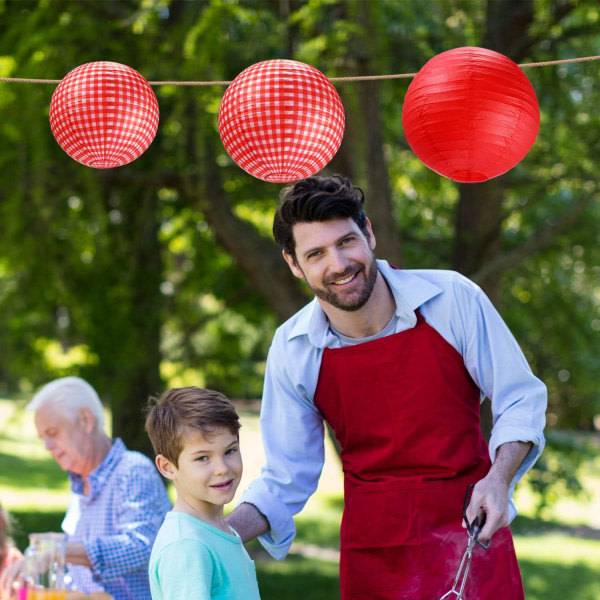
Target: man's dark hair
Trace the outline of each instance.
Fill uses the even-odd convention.
[[[314,176],[305,179],[283,189],[280,196],[281,202],[274,216],[273,229],[274,238],[284,251],[289,254],[295,259],[295,241],[293,235],[293,224],[304,222],[322,222],[334,219],[351,218],[368,239],[367,217],[363,207],[365,200],[363,189],[353,185],[349,179],[339,175],[333,175],[328,177]]]

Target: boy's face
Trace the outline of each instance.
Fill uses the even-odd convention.
[[[202,513],[211,513],[214,509],[232,501],[241,479],[243,468],[238,436],[234,434],[227,428],[215,426],[207,437],[197,430],[186,434],[184,446],[179,457],[177,467],[160,455],[167,464],[157,464],[162,474],[174,482],[179,499]]]

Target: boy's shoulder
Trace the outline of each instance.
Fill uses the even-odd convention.
[[[199,555],[211,555],[210,532],[207,531],[200,521],[188,519],[186,514],[175,511],[170,511],[166,515],[164,520],[158,532],[153,545],[152,552],[153,558],[156,559],[167,547],[170,554],[179,553],[185,554],[192,549]]]
[[[153,598],[164,598],[165,590],[169,590],[168,598],[210,597],[213,584],[220,581],[218,560],[210,546],[203,537],[201,528],[190,527],[190,521],[180,517],[184,514],[171,511],[166,515],[153,545],[148,567],[149,580]]]
[[[159,531],[159,535],[166,540],[187,539],[202,541],[206,541],[210,536],[211,532],[209,526],[202,521],[179,511],[171,510],[166,514]]]
[[[166,514],[157,536],[169,544],[172,541],[186,539],[199,541],[211,546],[215,545],[215,538],[224,538],[228,540],[234,540],[240,537],[236,535],[231,535],[224,533],[207,523],[186,513],[175,510],[171,510]]]

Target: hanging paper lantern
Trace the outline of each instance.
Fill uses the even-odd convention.
[[[309,65],[296,61],[279,59],[261,62],[250,66],[237,76],[225,92],[220,105],[218,124],[222,141],[231,158],[242,168],[255,177],[270,182],[287,183],[313,175],[327,165],[336,153],[341,143],[344,130],[344,110],[339,96],[331,83],[320,71]]]
[[[430,59],[415,76],[406,93],[402,116],[406,139],[418,158],[432,170],[455,181],[464,183],[481,182],[505,173],[523,159],[535,141],[539,128],[540,117],[537,99],[531,83],[518,65],[504,55],[483,48],[463,47],[444,52]]]
[[[131,162],[137,158],[149,147],[157,131],[159,116],[158,102],[149,84],[137,71],[123,64],[103,61],[88,63],[75,68],[64,77],[52,96],[49,115],[52,132],[58,143],[67,154],[84,165],[102,169],[117,167]]]

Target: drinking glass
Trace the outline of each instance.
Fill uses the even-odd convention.
[[[30,545],[28,549],[35,558],[36,572],[33,584],[28,590],[27,600],[64,600],[66,594],[64,588],[65,562],[65,537],[63,533],[48,532],[44,533],[33,533],[29,535]]]

